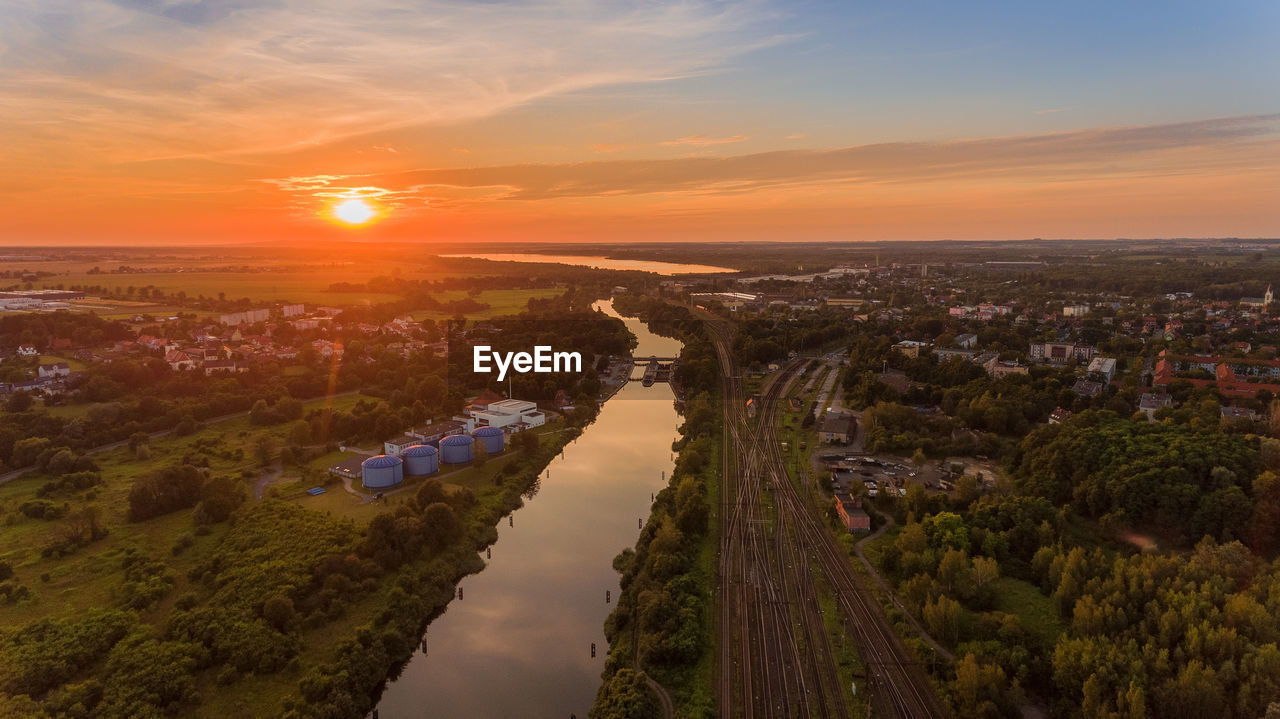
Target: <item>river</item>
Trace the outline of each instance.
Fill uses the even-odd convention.
[[[673,467],[671,451],[679,422],[669,385],[631,382],[604,404],[596,420],[542,472],[539,492],[498,527],[499,537],[484,571],[461,580],[462,600],[454,599],[424,634],[426,653],[420,647],[396,679],[388,683],[378,704],[379,719],[492,719],[511,717],[585,719],[595,697],[608,650],[602,627],[619,594],[618,578],[611,561],[623,548],[635,546],[639,520],[648,518],[652,495],[664,487]],[[651,334],[640,320],[623,319],[639,341],[635,356],[673,356],[680,350],[680,341]],[[610,316],[619,316],[607,300],[595,305]]]
[[[595,256],[559,255],[528,253],[487,253],[467,254],[459,253],[439,255],[443,258],[461,258],[497,261],[537,263],[554,263],[583,266],[599,269],[645,271],[667,276],[686,274],[732,273],[739,271],[731,268],[694,264],[675,263],[659,261],[618,259]]]

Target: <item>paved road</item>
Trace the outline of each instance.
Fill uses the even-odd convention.
[[[128,439],[102,445],[86,450],[83,454],[94,455],[111,451],[128,445]],[[233,419],[248,416],[249,411],[242,411],[211,418],[200,423],[201,427],[222,422]],[[15,479],[32,470],[30,466],[0,475],[0,486]],[[153,439],[171,434],[174,430],[172,428],[149,433],[148,438]],[[359,394],[358,390],[334,394],[334,398]],[[324,398],[314,398],[306,402]]]

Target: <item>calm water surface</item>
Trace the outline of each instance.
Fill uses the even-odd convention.
[[[387,686],[378,705],[379,719],[430,718],[585,718],[599,686],[607,649],[602,626],[618,595],[618,579],[611,562],[618,552],[635,544],[639,519],[648,517],[652,494],[662,489],[672,469],[671,450],[679,420],[669,385],[631,383],[604,405],[597,420],[543,471],[539,493],[498,526],[499,536],[486,569],[461,581],[464,600],[454,600],[424,635],[427,652],[417,651],[398,678]],[[626,321],[639,340],[636,356],[673,356],[680,349],[679,341],[653,335],[637,320]],[[605,301],[596,306],[615,317],[611,303]],[[596,656],[591,658],[591,643],[597,644]]]
[[[662,275],[720,273],[728,273],[738,271],[731,268],[694,264],[673,263],[658,261],[615,259],[593,256],[557,255],[526,253],[490,253],[486,254],[445,254],[439,256],[445,258],[461,258],[534,263],[555,263],[584,266],[598,269],[647,271]]]

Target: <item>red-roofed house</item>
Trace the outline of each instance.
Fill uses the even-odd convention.
[[[187,370],[195,368],[195,362],[187,353],[177,350],[171,350],[165,356],[165,360],[173,370]]]
[[[501,395],[491,390],[486,388],[482,393],[470,402],[472,408],[482,411],[487,410],[489,405],[504,399]]]

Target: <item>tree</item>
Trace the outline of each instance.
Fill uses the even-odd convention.
[[[275,440],[273,436],[268,433],[264,432],[256,437],[253,444],[253,453],[260,466],[265,467],[271,464],[273,460],[275,452]]]
[[[965,552],[957,549],[947,549],[938,565],[937,574],[938,581],[947,593],[960,598],[967,598],[973,595],[974,583],[973,572]]]
[[[979,492],[979,483],[976,477],[968,475],[962,475],[957,481],[955,487],[956,492],[955,499],[956,505],[963,508],[969,506],[978,498]]]
[[[426,507],[423,512],[422,527],[424,538],[431,547],[441,548],[456,540],[461,533],[462,526],[453,508],[448,504],[441,502],[436,502]]]
[[[289,439],[290,443],[297,446],[304,446],[310,444],[312,437],[310,424],[304,420],[296,420],[291,429]]]
[[[128,497],[129,503],[128,517],[130,521],[140,521],[181,509],[193,506],[200,500],[204,477],[199,468],[186,463],[172,466],[142,476],[135,480]]]
[[[275,595],[264,602],[262,609],[262,616],[269,624],[282,633],[287,632],[295,620],[296,614],[293,602],[289,597],[281,595]]]
[[[954,685],[958,716],[971,717],[1000,716],[997,702],[1010,695],[1007,678],[1003,669],[997,664],[981,663],[974,654],[968,653],[956,664],[956,677]]]
[[[922,613],[924,622],[930,633],[945,642],[953,646],[960,640],[964,615],[964,610],[960,604],[946,595],[941,595],[936,600],[925,602]]]
[[[68,513],[59,528],[58,534],[61,540],[73,545],[81,545],[105,536],[106,532],[101,523],[101,509],[93,504],[81,509]]]
[[[24,412],[30,409],[34,405],[34,400],[31,394],[25,390],[21,390],[12,394],[7,401],[5,406],[6,411],[16,413]]]
[[[447,501],[448,495],[445,491],[441,482],[437,479],[432,478],[425,481],[419,489],[415,497],[416,506],[422,511],[432,504]]]
[[[973,571],[972,575],[977,589],[980,591],[990,583],[999,577],[999,564],[995,559],[987,557],[974,557],[972,561]]]
[[[922,448],[917,448],[911,457],[911,462],[918,468],[923,467],[927,462],[927,458]]]

